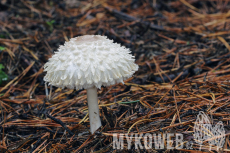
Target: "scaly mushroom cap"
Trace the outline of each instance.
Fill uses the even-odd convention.
[[[75,88],[80,89],[84,88],[85,89],[93,87],[101,88],[102,85],[107,86],[112,85],[118,83],[124,83],[123,81],[132,76],[134,72],[138,70],[138,66],[134,62],[134,56],[130,55],[130,50],[124,47],[123,47],[104,36],[96,35],[86,35],[81,37],[72,38],[69,42],[65,42],[65,44],[60,46],[58,50],[49,60],[44,66],[44,69],[47,73],[44,78],[44,81],[54,86],[63,88],[66,87],[71,89]]]

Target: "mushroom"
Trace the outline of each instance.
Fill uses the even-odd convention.
[[[123,80],[131,77],[138,69],[138,65],[134,63],[135,59],[130,53],[130,50],[124,47],[123,47],[109,39],[105,36],[95,35],[85,35],[73,38],[72,38],[67,42],[59,47],[58,51],[54,54],[44,66],[44,69],[47,73],[44,78],[44,81],[49,83],[51,85],[62,88],[66,87],[70,89],[81,89],[83,88],[87,90],[88,112],[89,112],[90,128],[92,134],[101,126],[101,122],[99,112],[98,99],[97,92],[97,88],[101,89],[101,86],[108,86],[113,85],[117,83],[122,83],[124,84]]]

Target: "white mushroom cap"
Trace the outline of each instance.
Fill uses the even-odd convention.
[[[44,66],[44,69],[47,73],[44,78],[44,81],[54,86],[63,88],[66,87],[71,89],[75,88],[80,89],[84,88],[85,89],[93,87],[101,88],[101,86],[109,86],[118,83],[124,83],[123,81],[132,76],[134,72],[138,70],[138,65],[134,63],[135,59],[130,53],[130,50],[124,47],[123,47],[104,36],[96,35],[87,35],[74,38],[59,47],[58,51],[54,54]]]

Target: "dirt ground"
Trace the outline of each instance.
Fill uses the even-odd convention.
[[[54,153],[94,152],[98,153],[107,152],[230,152],[230,142],[229,138],[230,132],[230,0],[225,0],[94,0],[0,0],[0,153],[37,153],[41,152]],[[92,135],[89,130],[89,123],[86,90],[79,90],[61,89],[54,87],[50,90],[51,98],[46,99],[43,66],[58,48],[71,38],[87,34],[103,35],[130,49],[136,59],[139,69],[132,78],[126,80],[124,85],[120,84],[101,88],[98,92],[102,127]],[[143,136],[139,141],[139,147],[136,146],[135,135],[141,134],[162,135],[171,133],[175,134],[170,138],[173,148],[169,148],[169,138],[164,139],[162,148],[156,147],[156,140],[148,138],[148,142],[153,146],[149,148],[145,147],[146,142]],[[182,134],[184,147],[178,147],[176,134]],[[123,149],[117,147],[119,142],[114,140],[114,133],[124,140],[121,145]],[[134,135],[131,144],[127,142],[127,137]],[[201,126],[197,123],[209,124],[211,126]]]

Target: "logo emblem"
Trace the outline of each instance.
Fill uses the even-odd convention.
[[[195,121],[194,128],[194,139],[200,146],[200,151],[203,144],[203,143],[208,142],[209,144],[209,150],[213,150],[210,148],[216,147],[218,152],[220,148],[222,148],[225,142],[225,132],[223,123],[220,121],[214,126],[211,124],[210,119],[202,110],[197,116],[196,123]]]

